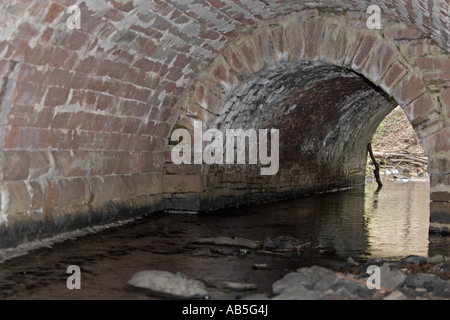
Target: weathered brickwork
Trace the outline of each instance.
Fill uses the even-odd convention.
[[[450,103],[450,29],[448,25],[449,4],[444,1],[378,1],[383,13],[383,30],[368,30],[365,25],[369,1],[321,1],[317,8],[312,1],[288,1],[227,0],[209,1],[155,0],[149,1],[5,0],[0,8],[0,247],[10,246],[73,228],[135,215],[142,210],[160,210],[166,208],[202,209],[255,199],[296,194],[356,184],[361,181],[363,145],[395,101],[402,106],[421,139],[430,161],[432,212],[436,212],[436,221],[444,221],[449,213]],[[287,126],[291,132],[281,134],[281,155],[280,172],[277,176],[261,177],[256,166],[227,166],[171,165],[168,138],[175,124],[190,125],[194,116],[206,125],[221,123],[223,129],[242,126]],[[278,82],[263,83],[270,73],[291,66],[303,72],[303,77],[285,73],[287,87],[282,91]],[[257,93],[271,100],[262,112],[246,110],[253,102],[249,84],[253,82],[258,87]],[[74,4],[81,9],[81,29],[69,29],[66,23],[71,15],[65,9]],[[277,98],[274,91],[263,91],[264,86],[281,90]],[[343,94],[359,97],[351,104]],[[302,156],[292,157],[291,148],[296,148]],[[383,90],[385,94],[364,80],[359,74]],[[303,105],[285,115],[291,105]],[[325,99],[317,102],[317,91]],[[319,156],[320,142],[326,145]],[[335,75],[326,81],[328,71]],[[305,86],[298,91],[293,84]],[[300,146],[311,151],[308,156]],[[297,131],[297,139],[289,139]]]

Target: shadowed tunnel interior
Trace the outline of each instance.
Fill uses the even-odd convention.
[[[218,128],[280,128],[280,149],[281,169],[289,169],[296,168],[300,170],[298,179],[314,181],[323,178],[329,188],[331,181],[336,181],[336,186],[357,183],[362,183],[365,170],[367,146],[380,122],[396,105],[395,101],[360,75],[350,70],[322,63],[311,63],[303,62],[278,64],[266,71],[256,74],[254,78],[248,80],[243,86],[236,89],[237,94],[228,100],[223,114],[216,121]]]
[[[214,178],[205,182],[216,186],[207,187],[208,191],[217,189],[217,184],[228,181],[232,183],[237,193],[214,200],[215,204],[208,203],[204,208],[234,204],[239,196],[239,190],[253,190],[253,196],[246,193],[242,201],[247,202],[252,200],[262,201],[320,191],[364,185],[367,155],[367,144],[371,142],[374,133],[380,123],[397,105],[394,100],[360,74],[348,69],[320,62],[299,61],[278,63],[244,80],[240,86],[236,87],[225,103],[222,111],[213,122],[205,124],[205,128],[219,128],[225,136],[227,129],[241,129],[245,130],[257,128],[266,129],[276,128],[280,129],[279,146],[279,171],[276,175],[263,177],[257,169],[248,162],[249,142],[246,143],[246,165],[205,166],[209,176]],[[180,209],[197,209],[189,206]],[[241,175],[236,180],[236,174]]]

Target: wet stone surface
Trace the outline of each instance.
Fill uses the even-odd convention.
[[[201,279],[209,289],[214,288],[227,292],[235,293],[237,299],[254,300],[268,299],[281,300],[315,300],[319,299],[332,300],[350,299],[375,300],[446,299],[450,299],[450,257],[436,255],[432,257],[411,256],[398,260],[371,260],[361,264],[349,257],[346,262],[342,261],[336,262],[329,267],[316,266],[304,267],[289,273],[272,284],[272,290],[268,292],[240,296],[238,292],[258,289],[255,284],[231,282],[212,279]],[[368,287],[369,275],[368,271],[370,266],[378,266],[380,278],[379,288]],[[278,237],[282,244],[286,241],[300,245],[299,240],[289,236]],[[209,244],[223,243],[221,238],[208,240]],[[288,259],[293,256],[279,252],[279,256],[284,256]],[[308,250],[317,251],[319,247],[308,247]],[[263,241],[259,248],[263,248],[268,241]],[[256,249],[256,253],[267,252]],[[292,250],[299,254],[298,250],[293,247]],[[194,243],[206,243],[202,241],[194,241]],[[289,251],[285,247],[283,251]]]
[[[130,288],[144,291],[145,292],[150,295],[158,296],[163,298],[186,299],[204,299],[208,298],[208,293],[204,285],[201,281],[186,278],[185,276],[179,273],[175,274],[166,271],[154,270],[146,270],[135,273],[127,283]]]
[[[223,292],[235,294],[237,299],[255,300],[268,299],[280,300],[355,299],[371,300],[446,299],[450,299],[450,257],[436,255],[432,257],[411,256],[398,260],[371,260],[361,264],[355,261],[350,257],[345,261],[338,261],[328,268],[319,266],[304,267],[289,273],[272,284],[271,291],[246,295],[242,292],[258,290],[257,285],[250,283],[242,283],[211,278],[203,278],[199,281],[188,280],[183,276],[157,271],[145,271],[138,273],[128,282],[139,288],[146,288],[150,295],[175,298],[209,298],[208,290],[219,290]],[[309,246],[300,253],[299,249],[302,244],[299,240],[289,236],[280,236],[273,240],[269,238],[263,241],[260,245],[249,250],[245,249],[252,240],[244,239],[241,247],[236,240],[243,239],[225,239],[221,237],[197,240],[190,242],[200,245],[231,246],[241,248],[237,250],[224,252],[217,248],[209,247],[209,251],[204,249],[205,256],[211,253],[239,256],[264,252],[267,256],[268,243],[273,252],[284,251],[274,255],[283,256],[287,259],[294,257],[287,252],[293,252],[297,255],[321,251],[319,246],[313,247]],[[379,288],[369,287],[369,267],[378,266],[380,278]],[[266,270],[268,265],[264,264],[257,268],[253,265],[253,270]],[[146,273],[146,277],[136,277]],[[149,283],[156,285],[156,290]],[[163,273],[163,281],[159,280]]]

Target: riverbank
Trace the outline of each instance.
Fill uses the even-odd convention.
[[[373,137],[372,144],[374,156],[379,164],[381,174],[407,175],[423,177],[427,175],[427,166],[428,160],[424,153],[422,146],[412,126],[401,108],[397,107],[382,121]],[[367,167],[367,175],[371,177],[374,166],[368,156]]]

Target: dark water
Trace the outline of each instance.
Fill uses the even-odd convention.
[[[320,265],[326,266],[338,260],[344,260],[350,256],[357,260],[373,258],[401,258],[412,254],[424,256],[438,254],[450,255],[450,238],[428,237],[429,217],[429,184],[427,180],[420,181],[398,182],[384,178],[385,187],[376,193],[376,184],[369,183],[364,189],[332,193],[256,207],[234,209],[212,214],[194,215],[159,215],[137,221],[125,226],[57,244],[5,262],[0,265],[0,299],[148,299],[149,297],[126,288],[125,284],[136,271],[153,269],[184,273],[188,278],[199,278],[206,277],[224,280],[256,283],[258,288],[257,292],[271,293],[271,284],[289,272],[303,266]],[[268,238],[287,234],[306,242],[332,247],[337,250],[335,256],[308,252],[290,258],[255,253],[243,254],[236,249],[226,249],[224,254],[214,253],[207,247],[189,245],[190,241],[200,238],[221,236],[240,237],[261,241]],[[81,290],[68,290],[66,285],[68,265],[78,265],[81,270]],[[210,289],[211,299],[235,299],[237,294]],[[266,263],[271,270],[252,270],[254,263]],[[255,293],[251,291],[239,295],[243,296]]]

